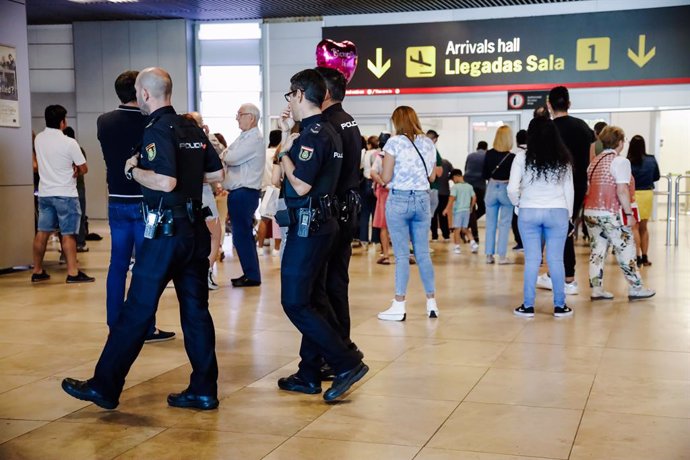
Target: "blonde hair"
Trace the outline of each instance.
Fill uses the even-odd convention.
[[[395,131],[395,135],[405,135],[412,141],[416,135],[424,134],[418,117],[414,109],[408,106],[399,106],[394,111],[391,118]]]
[[[602,130],[599,135],[599,139],[605,149],[614,149],[619,146],[620,141],[624,140],[625,136],[624,131],[620,127],[608,125]]]
[[[513,137],[511,128],[507,125],[503,125],[499,127],[496,133],[492,147],[497,151],[502,152],[507,152],[511,150],[513,146]]]

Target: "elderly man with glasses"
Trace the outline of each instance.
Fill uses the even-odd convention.
[[[243,287],[260,286],[261,278],[258,256],[252,230],[254,213],[258,207],[262,179],[265,166],[265,148],[262,135],[257,126],[260,118],[260,111],[255,105],[247,103],[241,105],[236,115],[236,119],[241,132],[240,136],[224,151],[223,160],[227,168],[224,188],[229,191],[228,200],[228,212],[231,222],[233,244],[237,251],[243,273],[239,277],[231,279],[233,287]]]

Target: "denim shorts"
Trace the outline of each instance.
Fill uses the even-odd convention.
[[[453,228],[468,228],[470,216],[470,210],[461,210],[453,213]]]
[[[38,203],[39,214],[37,226],[38,231],[47,232],[51,232],[58,230],[64,235],[74,235],[78,234],[81,216],[81,210],[78,197],[44,197],[38,196]]]

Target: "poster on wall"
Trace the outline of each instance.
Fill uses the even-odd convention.
[[[19,109],[16,70],[16,48],[14,47],[0,44],[0,126],[9,127],[19,127]]]

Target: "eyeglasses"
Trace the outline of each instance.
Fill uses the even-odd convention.
[[[246,113],[238,112],[236,115],[236,117],[239,117],[245,115],[253,115],[250,113]]]
[[[287,102],[290,102],[291,96],[295,94],[296,92],[300,90],[301,89],[296,89],[284,94],[284,97]]]

